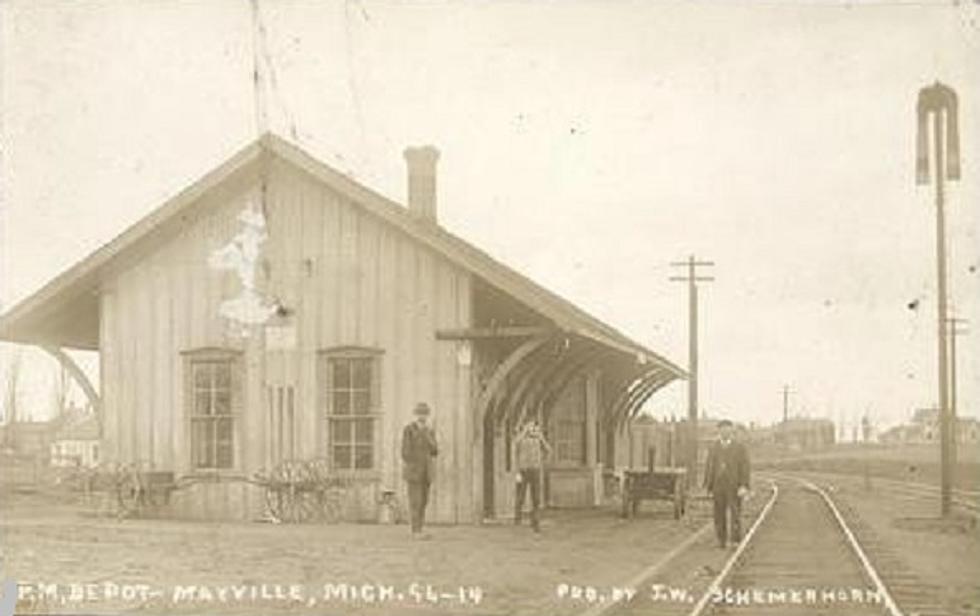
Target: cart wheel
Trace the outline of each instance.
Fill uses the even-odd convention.
[[[117,505],[117,514],[119,518],[138,516],[144,497],[144,488],[137,471],[125,466],[118,469],[115,478],[115,485]]]
[[[343,517],[344,490],[337,486],[331,486],[317,492],[316,510],[315,514],[318,520],[327,523],[337,523],[341,521]]]
[[[313,515],[315,507],[310,494],[311,482],[309,469],[305,463],[297,461],[287,460],[275,467],[268,478],[268,485],[266,489],[266,507],[269,514],[276,522],[283,522],[294,523],[308,521]]]
[[[265,488],[265,507],[266,513],[271,520],[276,523],[281,523],[284,521],[283,508],[283,499],[281,490],[270,485]]]

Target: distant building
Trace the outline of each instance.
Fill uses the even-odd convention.
[[[921,408],[914,411],[911,420],[907,423],[892,427],[881,435],[881,441],[887,443],[930,444],[940,441],[940,426],[938,409],[932,408]],[[956,433],[958,442],[964,444],[980,443],[980,423],[977,419],[970,417],[960,417],[958,421]]]
[[[52,466],[65,466],[90,468],[98,465],[100,458],[99,446],[100,432],[97,416],[93,413],[75,414],[61,426],[55,435],[50,447],[50,458]]]
[[[59,419],[45,421],[22,421],[10,422],[1,427],[0,440],[4,453],[20,456],[30,456],[38,458],[40,462],[47,463],[49,456],[49,449],[55,433],[62,423]]]
[[[772,434],[772,441],[776,444],[797,451],[812,451],[826,448],[836,444],[836,431],[833,423],[830,419],[816,418],[797,418],[786,419],[773,427]]]

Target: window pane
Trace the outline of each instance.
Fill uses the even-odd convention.
[[[206,389],[210,387],[210,374],[209,365],[205,363],[194,363],[192,366],[194,387],[200,389]]]
[[[370,395],[369,391],[354,390],[353,395],[353,410],[354,414],[366,414],[370,413]]]
[[[215,465],[218,468],[229,468],[233,466],[233,428],[231,419],[221,419],[215,420],[216,440]]]
[[[354,422],[355,426],[355,442],[361,444],[369,444],[373,443],[373,420],[357,420]]]
[[[351,404],[350,393],[345,390],[343,391],[336,391],[332,393],[332,398],[333,402],[332,407],[332,413],[338,415],[349,415],[351,412]]]
[[[223,389],[230,389],[231,385],[231,368],[229,363],[223,362],[224,363],[214,365],[215,381],[214,381],[217,387]]]
[[[372,468],[373,462],[372,448],[369,446],[356,446],[355,451],[355,468],[360,469],[368,469]]]
[[[194,411],[195,415],[206,416],[211,413],[210,400],[210,393],[206,390],[204,391],[199,391],[195,393],[195,402]]]
[[[348,444],[353,441],[352,434],[352,422],[348,421],[331,421],[331,443],[336,444]]]
[[[333,463],[335,468],[342,469],[351,469],[351,447],[346,445],[337,445],[333,447]]]
[[[214,404],[213,413],[216,415],[229,415],[231,412],[231,395],[230,391],[217,391],[214,396]]]
[[[350,360],[346,359],[332,359],[331,363],[333,366],[333,387],[336,389],[345,389],[350,388],[351,384],[350,365]]]
[[[198,468],[213,468],[214,466],[212,442],[213,444],[213,422],[206,419],[204,420],[195,420],[192,424],[192,450],[194,453],[194,466]]]
[[[370,390],[371,380],[371,359],[360,359],[352,360],[353,368],[353,387],[356,389]]]

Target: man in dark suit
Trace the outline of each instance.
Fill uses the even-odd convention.
[[[402,444],[403,475],[408,485],[408,494],[412,534],[413,538],[427,538],[422,532],[430,485],[432,477],[431,466],[432,459],[438,454],[434,430],[426,424],[431,411],[426,403],[419,403],[414,410],[415,420],[407,425],[403,431]]]
[[[741,541],[741,500],[748,494],[750,478],[750,463],[746,447],[734,439],[734,428],[731,421],[723,420],[718,423],[719,438],[709,450],[704,476],[704,486],[713,497],[714,509],[714,523],[719,546],[725,548],[729,538],[734,546]],[[729,523],[732,529],[729,535]]]

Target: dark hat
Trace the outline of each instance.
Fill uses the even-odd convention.
[[[430,415],[430,408],[425,402],[419,402],[415,407],[413,412],[415,415],[426,416]]]
[[[720,428],[728,426],[726,427],[733,427],[733,422],[727,419],[723,419],[718,422],[717,427]]]

